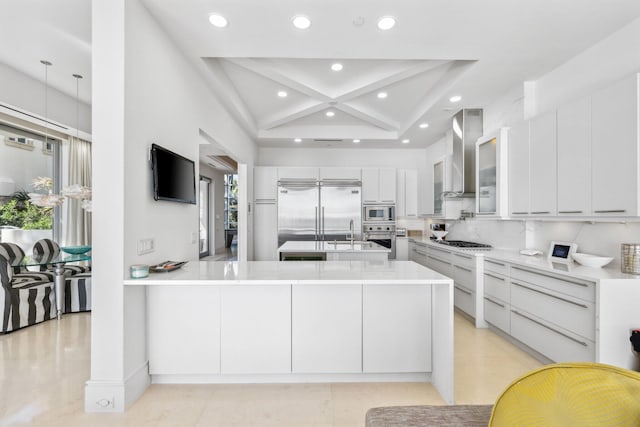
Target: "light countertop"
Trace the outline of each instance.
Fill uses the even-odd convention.
[[[124,285],[142,286],[153,285],[234,285],[295,284],[299,285],[310,284],[353,284],[376,285],[401,284],[433,284],[452,285],[451,279],[416,263],[409,261],[293,261],[286,262],[266,261],[233,262],[215,261],[193,261],[172,272],[151,273],[146,279],[126,279]]]
[[[359,242],[351,244],[349,241],[339,241],[335,243],[332,241],[288,241],[278,248],[278,252],[296,252],[319,253],[351,253],[356,252],[379,253],[390,253],[391,250],[374,242]]]

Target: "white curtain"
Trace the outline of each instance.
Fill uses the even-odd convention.
[[[91,145],[89,142],[76,138],[70,136],[69,145],[69,160],[68,185],[76,184],[92,188]],[[66,245],[70,246],[91,244],[91,213],[82,209],[80,200],[67,198],[65,202],[67,213],[67,222]]]

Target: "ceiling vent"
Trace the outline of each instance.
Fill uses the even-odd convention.
[[[208,160],[207,164],[213,168],[225,171],[229,171],[233,172],[237,170],[237,162],[231,158],[227,156],[207,155]]]

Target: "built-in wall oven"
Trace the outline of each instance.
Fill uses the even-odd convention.
[[[378,221],[363,223],[363,240],[373,242],[392,250],[389,254],[389,259],[396,259],[396,228],[395,223],[385,223],[383,224]]]
[[[363,223],[366,222],[374,222],[395,223],[395,205],[363,205],[363,215],[362,219]]]

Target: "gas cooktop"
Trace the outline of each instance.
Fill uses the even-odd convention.
[[[479,249],[490,249],[493,247],[490,245],[473,242],[458,240],[434,240],[434,242],[445,245],[458,248]]]

